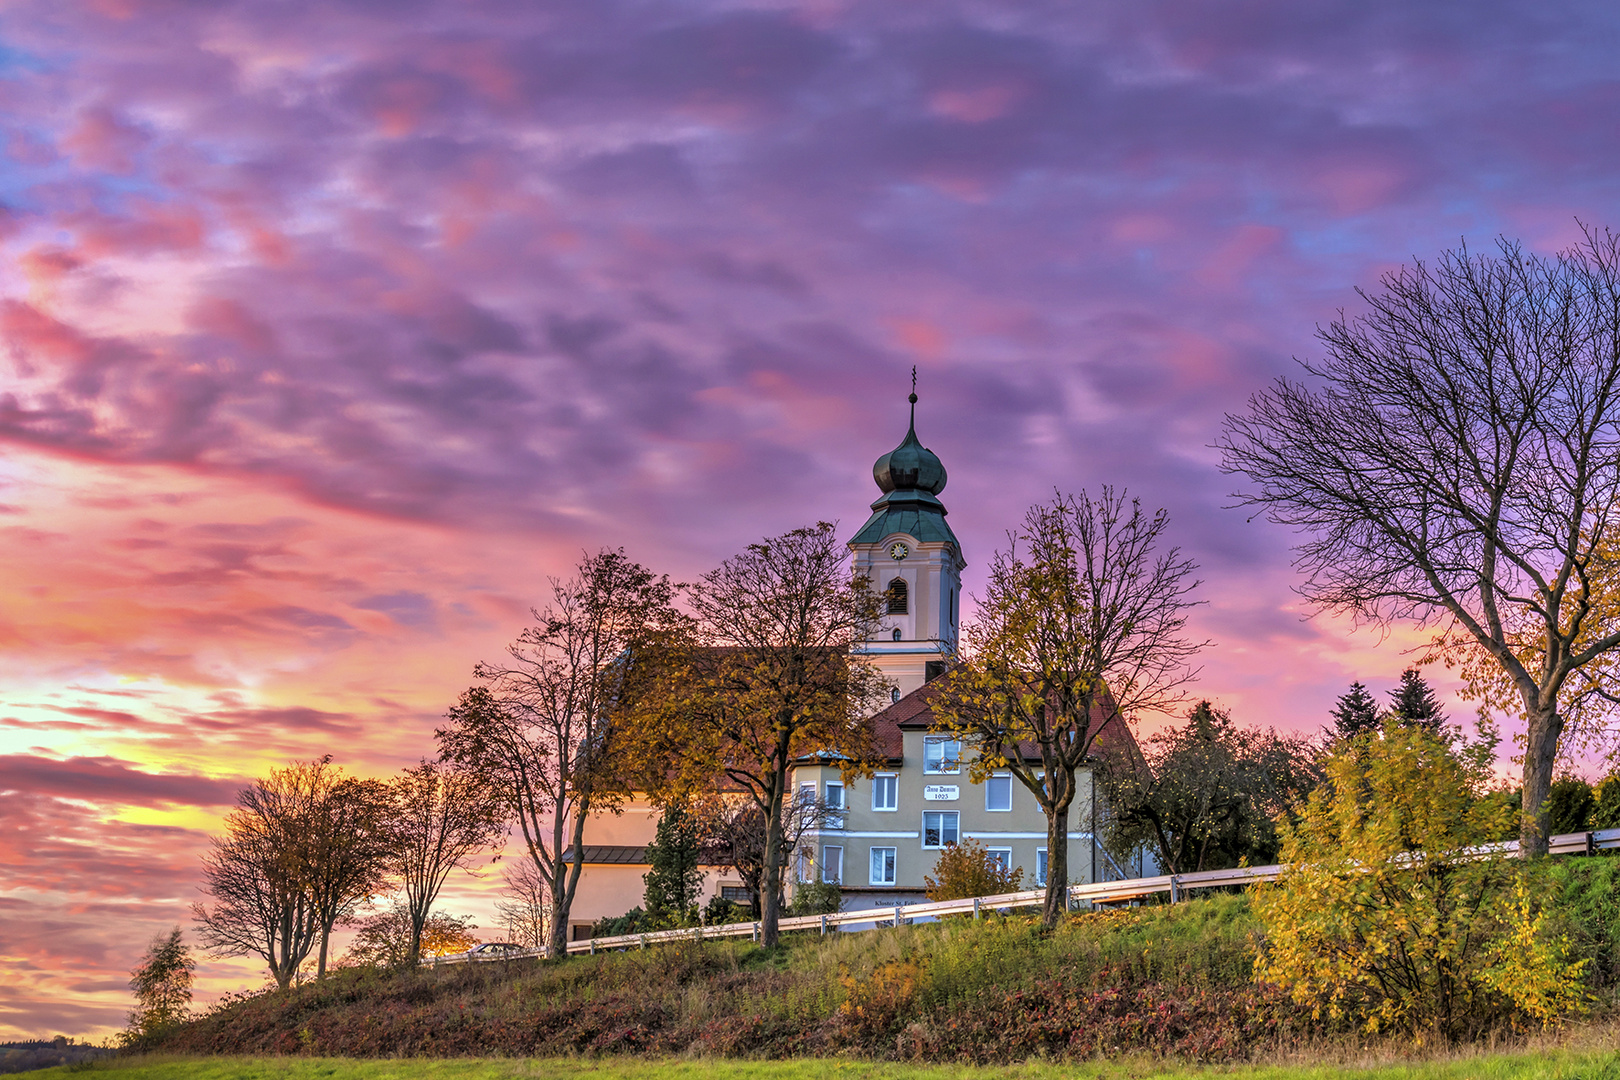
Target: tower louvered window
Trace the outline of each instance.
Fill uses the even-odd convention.
[[[909,596],[907,582],[901,578],[894,578],[889,584],[886,591],[887,614],[907,614],[909,609]]]

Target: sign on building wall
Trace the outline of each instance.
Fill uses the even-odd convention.
[[[959,799],[960,790],[958,785],[925,785],[924,790],[924,801],[955,801]]]

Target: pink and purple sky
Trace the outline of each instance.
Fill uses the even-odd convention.
[[[203,843],[245,780],[286,761],[332,752],[349,770],[381,776],[432,752],[431,731],[480,658],[493,658],[582,549],[612,545],[687,579],[761,536],[824,518],[857,528],[873,495],[870,462],[903,436],[910,367],[919,367],[919,433],[952,473],[944,498],[965,548],[970,592],[1007,526],[1052,490],[1119,484],[1172,514],[1172,537],[1202,565],[1200,633],[1213,639],[1199,688],[1245,722],[1312,731],[1352,677],[1386,692],[1422,637],[1301,619],[1285,531],[1231,509],[1211,445],[1226,413],[1314,348],[1312,330],[1401,261],[1505,234],[1547,253],[1578,237],[1577,220],[1620,226],[1620,15],[1602,3],[1386,2],[1118,3],[849,0],[486,2],[479,0],[10,0],[1,6],[0,313],[0,567],[0,1037],[103,1034],[123,1024],[129,972],[153,934],[187,918]],[[202,997],[263,981],[253,963],[207,961]],[[493,876],[458,884],[450,909],[486,914]]]

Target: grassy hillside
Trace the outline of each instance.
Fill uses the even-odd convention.
[[[358,1057],[487,1055],[668,1054],[762,1057],[843,1054],[882,1059],[989,1062],[1144,1051],[1199,1060],[1242,1058],[1296,1037],[1305,1027],[1301,1009],[1250,982],[1254,925],[1242,897],[1218,897],[1178,906],[1076,917],[1050,935],[1028,918],[963,921],[829,936],[792,936],[770,953],[744,941],[692,943],[550,963],[526,960],[393,974],[349,970],[318,984],[237,1000],[170,1036],[163,1050],[203,1054],[310,1054]]]
[[[1202,1062],[1274,1059],[1302,1047],[1354,1047],[1357,1037],[1251,979],[1259,929],[1244,896],[1215,896],[1179,905],[1074,916],[1049,935],[1030,916],[965,920],[828,936],[789,935],[775,951],[738,941],[687,943],[553,962],[529,959],[396,973],[354,969],[287,992],[241,997],[167,1036],[157,1050],[184,1054],[312,1055],[359,1058],[618,1055],[771,1058],[830,1056],[875,1060],[990,1064],[1031,1059],[1079,1060],[1135,1054]],[[1549,884],[1559,894],[1557,930],[1588,963],[1586,977],[1601,1016],[1611,1011],[1620,963],[1620,858],[1561,864]]]

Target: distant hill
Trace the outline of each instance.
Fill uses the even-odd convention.
[[[52,1067],[75,1064],[110,1056],[115,1052],[107,1048],[78,1043],[67,1037],[58,1037],[51,1040],[0,1042],[0,1074],[17,1073]]]

